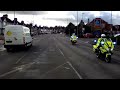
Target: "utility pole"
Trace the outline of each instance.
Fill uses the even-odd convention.
[[[112,30],[112,10],[111,12],[111,32]]]
[[[14,26],[15,24],[15,10],[14,12]]]
[[[83,25],[84,21],[83,23],[83,14],[85,13],[82,13],[82,34],[84,34]]]
[[[78,10],[77,12],[77,37],[78,35]]]

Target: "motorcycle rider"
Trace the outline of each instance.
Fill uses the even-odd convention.
[[[70,39],[72,42],[72,40],[77,38],[78,37],[74,34],[76,33],[73,33]]]
[[[94,48],[96,53],[98,53],[99,49],[101,46],[101,42],[105,42],[106,36],[105,34],[101,34],[101,38],[99,38],[96,45],[93,45]]]
[[[102,54],[107,52],[109,49],[110,48],[112,50],[110,50],[112,54],[113,48],[114,50],[114,45],[108,34],[107,33],[106,38],[104,44],[101,48],[100,46],[100,50]]]

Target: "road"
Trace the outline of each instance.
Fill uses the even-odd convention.
[[[119,79],[120,77],[120,61],[119,57],[120,55],[119,51],[114,51],[114,53],[112,57],[112,61],[111,63],[107,63],[103,61],[97,59],[95,54],[94,54],[92,50],[92,46],[89,39],[79,39],[77,44],[73,46],[69,40],[69,37],[67,37],[62,34],[47,34],[45,35],[41,35],[34,37],[33,47],[26,51],[22,50],[20,50],[13,52],[9,52],[9,54],[6,50],[0,51],[0,79]]]

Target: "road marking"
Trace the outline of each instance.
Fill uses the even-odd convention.
[[[67,62],[75,72],[79,78],[80,79],[84,79],[82,77],[72,65],[68,60],[66,60]],[[56,45],[60,52],[62,54],[65,59],[66,59],[64,54],[63,53],[60,48],[59,49],[57,45]]]
[[[5,76],[15,72],[19,70],[17,69],[10,71],[1,75],[0,74],[0,78],[4,77]]]
[[[83,79],[79,73],[77,71],[68,60],[67,62],[75,72],[79,78],[79,79]]]
[[[62,51],[58,48],[61,54],[65,57]]]
[[[71,68],[65,67],[63,68],[68,69],[69,69]]]
[[[20,62],[20,60],[22,60],[27,54],[28,53],[24,54],[21,58],[19,58],[15,64],[18,64],[16,63]]]
[[[41,76],[41,77],[44,76],[49,73],[53,71],[54,71],[67,63],[67,62],[64,63],[51,70],[47,72],[42,75]]]
[[[63,53],[58,47],[56,43],[55,44],[56,46],[62,55],[65,57]],[[54,38],[53,36],[54,40],[56,39]]]
[[[1,75],[0,74],[0,78],[4,77],[8,75],[18,71],[22,71],[25,67],[27,65],[31,65],[35,63],[36,62],[32,62],[32,63],[27,64],[16,67],[15,68],[15,69],[5,73]]]

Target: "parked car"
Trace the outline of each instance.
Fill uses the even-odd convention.
[[[87,38],[92,38],[94,36],[90,33],[87,33],[82,35],[84,36],[82,37]]]

